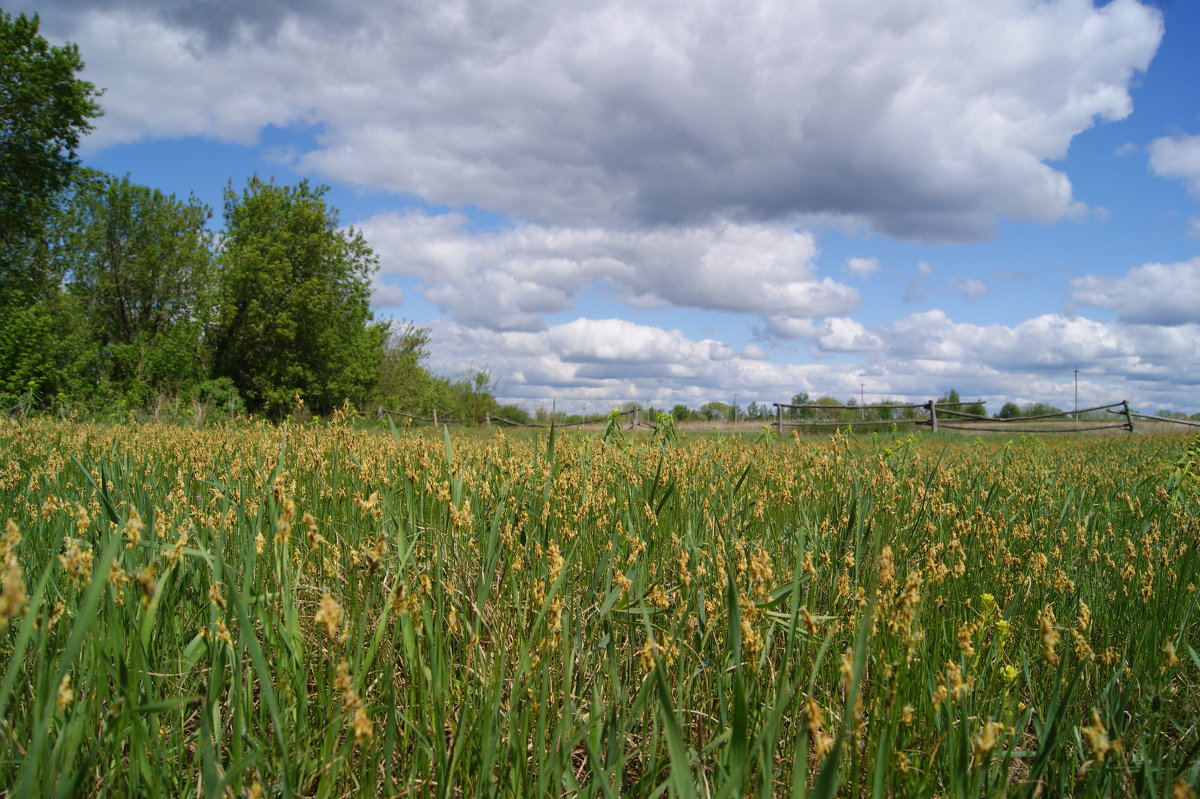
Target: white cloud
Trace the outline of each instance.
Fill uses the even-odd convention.
[[[473,205],[549,226],[699,225],[716,218],[763,221],[819,215],[907,238],[964,239],[990,235],[998,216],[1048,222],[1081,212],[1067,176],[1046,163],[1064,157],[1073,137],[1097,122],[1130,114],[1129,82],[1149,64],[1163,33],[1160,14],[1134,0],[1033,2],[1029,0],[919,0],[770,3],[682,0],[662,2],[402,3],[198,4],[160,8],[142,0],[64,1],[41,9],[46,31],[79,43],[92,81],[108,89],[92,147],[156,137],[201,136],[250,143],[265,125],[314,125],[318,142],[296,162],[331,179],[419,196],[436,205]]]
[[[847,259],[846,266],[846,270],[853,274],[861,279],[865,279],[880,271],[881,264],[878,258],[851,257]]]
[[[715,226],[634,231],[559,228],[528,224],[490,232],[471,232],[465,216],[385,213],[359,225],[381,258],[381,274],[416,275],[424,280],[419,290],[461,323],[504,330],[537,330],[544,326],[540,316],[571,309],[573,298],[588,287],[607,286],[622,299],[633,304],[684,307],[727,312],[815,317],[844,313],[858,307],[861,298],[854,288],[817,275],[813,261],[818,252],[813,237],[784,224],[720,224]]]
[[[403,306],[405,298],[405,293],[401,288],[384,283],[376,282],[372,285],[371,307],[376,309],[383,308],[399,308]]]
[[[1134,268],[1121,277],[1090,275],[1070,281],[1070,290],[1073,298],[1082,303],[1115,311],[1120,321],[1132,324],[1163,325],[1183,325],[1200,322],[1200,256],[1187,261],[1170,264],[1150,263]]]
[[[556,401],[561,409],[589,406],[595,410],[632,399],[664,406],[682,403],[695,407],[712,399],[769,402],[784,401],[798,391],[846,398],[857,395],[862,381],[870,398],[926,399],[956,387],[963,396],[990,398],[996,411],[1004,401],[1049,401],[1064,407],[1072,400],[1074,368],[1081,368],[1081,402],[1087,405],[1127,398],[1137,404],[1193,409],[1200,380],[1200,325],[1157,327],[1047,314],[1012,325],[977,325],[954,321],[941,310],[929,310],[875,329],[842,317],[804,325],[815,348],[830,357],[812,364],[773,363],[759,347],[738,353],[726,343],[711,339],[694,340],[679,331],[611,319],[582,319],[534,332],[497,332],[446,321],[433,323],[433,367],[445,374],[459,373],[465,365],[488,369],[501,380],[500,397],[532,407]],[[859,363],[846,363],[847,355],[863,356]]]
[[[1195,198],[1200,199],[1200,135],[1179,135],[1154,139],[1149,146],[1151,170],[1160,177],[1180,180],[1186,183],[1190,194]]]
[[[989,289],[987,285],[984,281],[974,278],[965,278],[961,280],[952,277],[949,282],[950,286],[958,293],[966,298],[971,299],[988,293]]]

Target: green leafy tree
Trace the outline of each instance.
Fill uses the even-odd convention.
[[[91,171],[77,183],[64,206],[57,244],[61,269],[76,300],[96,357],[93,369],[102,395],[119,396],[134,406],[144,406],[157,394],[183,394],[206,378],[201,336],[212,280],[212,236],[206,226],[212,211],[194,198],[184,201],[132,181]]]
[[[844,411],[840,411],[835,409],[817,409],[809,408],[802,411],[800,418],[805,418],[818,419],[824,421],[840,421]],[[828,395],[824,395],[810,402],[815,405],[842,405],[842,401],[835,397]],[[854,412],[856,416],[857,411]]]
[[[808,419],[815,418],[816,414],[816,410],[809,408],[787,408],[785,414],[790,419]],[[812,400],[807,392],[800,392],[793,395],[789,404],[796,405],[804,405],[811,404]]]
[[[997,418],[1003,418],[1003,419],[1020,417],[1021,413],[1021,409],[1016,403],[1009,401],[1004,403],[1000,410],[997,414]]]
[[[406,322],[388,325],[383,345],[376,394],[377,401],[385,408],[406,413],[428,414],[436,409],[444,414],[452,404],[448,381],[434,376],[421,362],[427,357],[430,331]]]
[[[676,422],[681,422],[688,421],[692,416],[692,412],[686,405],[678,404],[673,406],[670,413]]]
[[[481,424],[485,422],[488,415],[500,408],[494,396],[494,385],[490,374],[484,370],[474,370],[451,384],[454,403],[451,411],[457,420],[472,424]]]
[[[39,16],[11,15],[0,11],[0,260],[7,260],[5,254],[17,251],[20,239],[37,236],[58,192],[68,185],[77,164],[76,152],[81,136],[92,129],[90,121],[101,114],[94,85],[77,77],[84,66],[75,44],[52,46],[39,32]]]
[[[231,378],[250,410],[282,415],[299,396],[317,413],[327,413],[347,400],[358,406],[369,399],[379,377],[388,326],[375,322],[369,307],[370,277],[378,263],[359,231],[339,229],[337,211],[324,202],[325,187],[311,187],[305,180],[295,186],[283,186],[254,177],[240,194],[229,187],[225,194],[225,228],[221,238],[216,321],[211,339],[215,376]]]
[[[61,290],[61,277],[49,255],[47,229],[59,193],[69,182],[77,165],[76,150],[82,135],[92,129],[90,121],[100,115],[95,86],[76,77],[84,66],[75,45],[51,46],[39,33],[39,17],[13,16],[0,10],[0,395],[5,403],[15,396],[44,405],[57,396],[79,392],[82,366],[90,360],[85,337],[80,334],[76,306]]]

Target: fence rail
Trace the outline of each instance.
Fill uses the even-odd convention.
[[[940,402],[931,400],[925,403],[852,405],[773,403],[776,410],[775,428],[779,434],[791,428],[912,426],[929,428],[932,432],[951,430],[968,432],[1049,433],[1074,433],[1121,429],[1134,433],[1134,418],[1138,419],[1200,427],[1200,422],[1139,413],[1130,409],[1127,400],[1076,410],[1026,416],[998,418],[964,412],[955,408],[986,405],[985,401]],[[497,424],[531,429],[570,428],[604,423],[615,417],[628,419],[628,430],[642,428],[657,430],[657,425],[641,419],[640,408],[569,422],[524,422],[489,413],[484,416],[487,425]],[[923,418],[883,420],[879,419],[844,420],[783,418],[787,409],[819,411],[922,410],[928,414]],[[1125,419],[1121,422],[1083,426],[1074,425],[1058,427],[1038,426],[1021,426],[1030,422],[1070,418],[1078,422],[1078,414],[1103,411]],[[460,420],[438,416],[436,411],[429,417],[378,407],[377,414],[380,419],[387,415],[433,424],[462,424]]]
[[[488,413],[485,416],[485,423],[490,427],[493,422],[516,427],[541,429],[577,427],[608,422],[615,414],[610,413],[594,418],[570,422],[557,422],[545,423],[523,422]],[[462,424],[460,420],[447,417],[439,417],[435,409],[431,417],[425,417],[415,414],[387,409],[380,406],[377,410],[377,418],[381,419],[386,415],[395,416],[436,425],[445,424]],[[637,409],[615,413],[616,417],[633,417],[629,428],[646,427],[652,429],[657,429],[656,425],[640,421]]]
[[[1129,411],[1127,415],[1140,419],[1165,422],[1182,425],[1200,427],[1200,422],[1140,413]],[[1109,413],[1120,413],[1122,412],[1109,410]]]
[[[1115,402],[1084,409],[1021,417],[994,418],[952,409],[960,407],[986,405],[984,401],[941,402],[932,400],[922,404],[888,405],[810,405],[775,403],[777,433],[782,434],[785,428],[814,427],[839,427],[895,425],[927,426],[935,433],[940,429],[979,432],[1041,433],[1082,432],[1109,429],[1123,429],[1133,433],[1133,416],[1140,416],[1131,412],[1127,401]],[[871,409],[921,409],[927,412],[927,418],[887,420],[840,421],[793,419],[785,422],[783,409],[835,410],[840,411],[863,411]],[[1013,423],[1027,423],[1032,421],[1071,417],[1078,421],[1078,414],[1106,410],[1126,417],[1124,423],[1059,428],[1041,427],[1014,427]],[[1111,410],[1120,407],[1122,411]]]

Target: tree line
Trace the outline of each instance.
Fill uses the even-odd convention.
[[[68,406],[87,409],[187,407],[278,416],[297,411],[325,414],[347,402],[356,408],[380,402],[398,410],[444,412],[475,420],[497,408],[486,373],[473,373],[455,380],[434,376],[423,366],[429,330],[374,319],[369,303],[376,256],[358,231],[340,226],[337,210],[326,201],[327,187],[250,178],[243,187],[226,186],[219,230],[211,229],[212,210],[193,196],[183,199],[120,177],[81,167],[75,150],[102,111],[97,88],[78,77],[84,66],[76,45],[51,46],[39,33],[39,18],[0,13],[0,300],[0,408]]]

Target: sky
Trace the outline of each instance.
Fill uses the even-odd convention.
[[[447,377],[487,369],[502,402],[598,412],[630,400],[659,406],[788,401],[795,395],[924,401],[954,389],[996,411],[1007,401],[1074,407],[1077,384],[1080,408],[1127,399],[1139,410],[1200,410],[1200,3],[1184,0],[657,0],[188,0],[17,0],[8,11],[39,12],[47,39],[77,42],[105,112],[79,153],[85,164],[212,205],[219,226],[223,191],[253,176],[328,185],[342,224],[360,229],[380,260],[372,297],[375,314],[430,329],[430,367]]]

